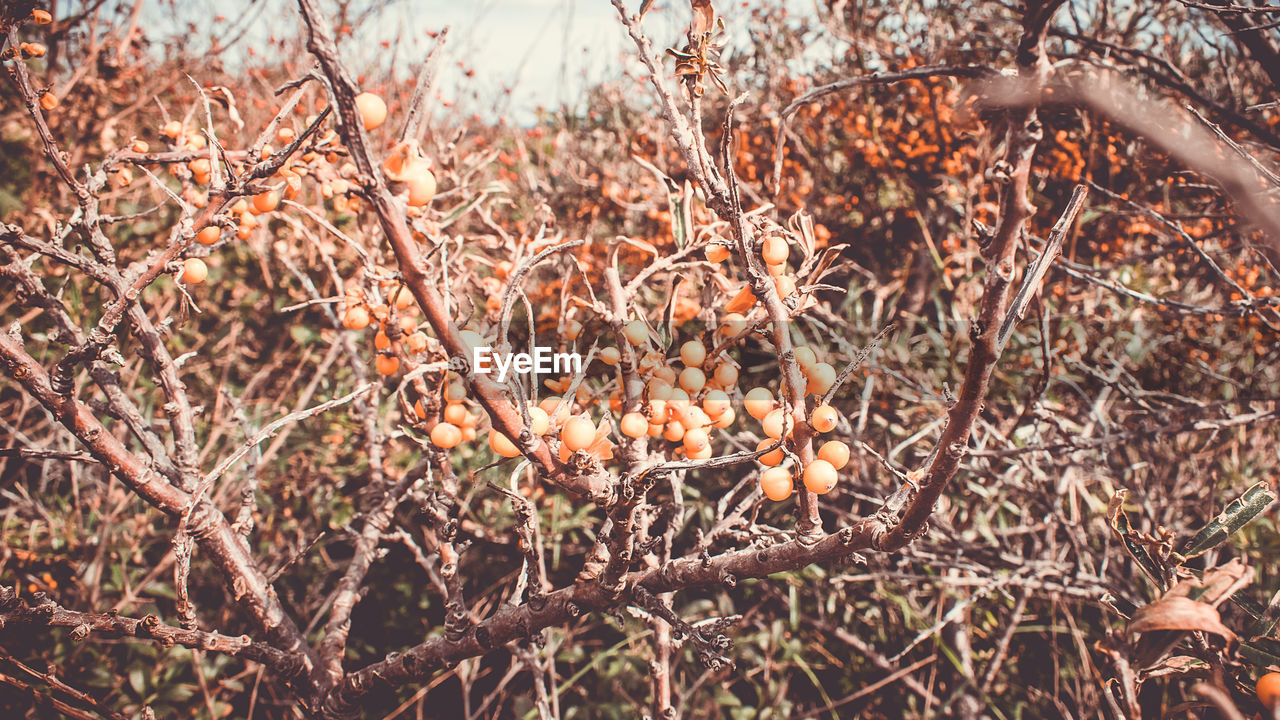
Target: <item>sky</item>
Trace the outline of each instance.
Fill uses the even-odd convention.
[[[358,25],[355,38],[344,42],[343,53],[373,50],[365,60],[372,66],[402,68],[411,73],[435,42],[430,34],[449,26],[450,32],[435,85],[443,98],[473,112],[506,114],[517,122],[530,122],[539,106],[553,110],[565,102],[572,108],[586,87],[619,75],[625,65],[638,74],[641,70],[633,46],[609,0],[384,0],[380,2],[352,3],[353,7],[382,6],[371,19]],[[272,35],[287,36],[297,32],[301,22],[292,0],[156,0],[144,9],[153,39],[176,38],[189,51],[202,52],[214,36],[233,42],[230,60],[250,47],[265,47]],[[683,33],[691,17],[688,0],[655,0],[642,25],[659,53],[668,46],[683,44]],[[736,0],[732,5],[721,0],[715,6],[727,8],[731,33],[730,49],[746,35],[733,32],[734,18],[745,15],[744,5],[755,5],[768,0]],[[801,14],[813,14],[816,0],[774,0]],[[629,13],[636,13],[642,0],[624,0]],[[322,7],[333,9],[337,4],[321,0]]]

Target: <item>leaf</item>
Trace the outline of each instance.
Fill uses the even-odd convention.
[[[710,0],[690,0],[691,7],[693,12],[693,21],[691,25],[691,32],[695,37],[702,34],[711,32],[715,24],[715,13]]]
[[[1152,582],[1162,589],[1168,586],[1165,579],[1167,574],[1163,565],[1151,556],[1146,545],[1139,540],[1138,534],[1134,531],[1127,515],[1123,511],[1124,502],[1128,495],[1128,490],[1122,488],[1116,491],[1108,505],[1108,516],[1109,524],[1129,553]]]
[[[1261,668],[1280,667],[1280,641],[1267,637],[1260,637],[1249,641],[1240,643],[1239,654],[1254,665]]]
[[[1176,595],[1164,597],[1138,610],[1126,627],[1127,632],[1141,636],[1135,644],[1133,654],[1136,667],[1143,668],[1151,667],[1177,645],[1187,632],[1201,632],[1219,636],[1230,647],[1238,643],[1237,635],[1221,622],[1218,610],[1212,605],[1192,600],[1186,597]]]
[[[1204,526],[1187,544],[1182,554],[1185,560],[1198,557],[1221,544],[1246,525],[1276,500],[1276,496],[1268,489],[1265,483],[1258,483],[1248,489],[1238,498],[1232,502],[1216,517]]]

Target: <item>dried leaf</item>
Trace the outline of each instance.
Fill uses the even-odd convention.
[[[702,34],[711,32],[715,24],[715,13],[710,0],[690,0],[691,6],[693,13],[693,20],[691,26],[691,32],[695,37]]]
[[[1124,502],[1128,495],[1128,491],[1122,488],[1117,490],[1108,504],[1108,516],[1109,524],[1129,553],[1152,582],[1162,589],[1167,587],[1167,570],[1164,565],[1151,555],[1146,543],[1142,539],[1141,535],[1134,530],[1127,515],[1123,511]]]

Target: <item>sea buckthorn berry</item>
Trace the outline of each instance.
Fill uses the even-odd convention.
[[[444,410],[444,421],[459,425],[464,424],[464,420],[468,413],[465,406],[459,403],[448,403]]]
[[[182,124],[178,121],[174,120],[169,122],[164,126],[162,131],[164,135],[172,139],[176,139],[182,132]]]
[[[703,399],[702,405],[702,409],[711,420],[717,419],[727,411],[731,409],[731,402],[729,397],[723,390],[710,390]]]
[[[780,299],[784,299],[795,293],[796,289],[796,283],[791,277],[781,276],[774,279],[776,291]]]
[[[382,375],[387,376],[395,374],[399,368],[400,362],[398,357],[393,355],[385,355],[379,354],[376,358],[375,365],[378,372]]]
[[[145,153],[149,151],[149,145],[146,141],[140,140],[135,140],[130,148],[135,152],[140,153]]]
[[[735,312],[730,312],[724,316],[719,332],[727,338],[735,337],[746,329],[748,325],[747,319],[742,314]]]
[[[776,439],[783,437],[784,433],[789,434],[790,426],[789,417],[783,409],[779,408],[771,411],[762,419],[762,429],[768,437]]]
[[[687,452],[693,452],[701,450],[709,446],[709,433],[704,429],[695,427],[691,429],[686,430],[682,439],[683,444]]]
[[[1269,710],[1273,710],[1280,706],[1280,673],[1274,672],[1270,672],[1259,678],[1256,685],[1256,693],[1259,700],[1262,705]]]
[[[274,211],[278,206],[280,201],[280,197],[278,192],[274,190],[269,190],[262,193],[255,195],[253,199],[253,208],[257,213],[262,214]]]
[[[425,408],[422,403],[421,399],[419,399],[414,401],[413,409],[416,416],[419,420],[425,419],[427,415]]]
[[[692,451],[687,445],[683,446],[686,455],[689,459],[696,460],[702,460],[711,458],[713,454],[713,451],[709,443]]]
[[[809,394],[818,395],[823,395],[829,390],[836,380],[837,373],[833,366],[828,363],[822,362],[818,362],[813,365],[808,373],[808,380],[806,389]]]
[[[194,285],[204,282],[208,274],[208,269],[204,261],[198,258],[188,258],[183,265],[182,279],[185,283]]]
[[[615,347],[606,347],[601,351],[600,356],[601,359],[606,365],[613,366],[617,365],[621,358],[619,349]]]
[[[667,415],[667,404],[665,399],[655,398],[650,398],[649,403],[649,407],[650,411],[649,416],[652,421],[660,421],[665,422]]]
[[[666,425],[662,436],[669,441],[674,442],[678,442],[682,440],[686,432],[684,425],[679,420],[670,420]]]
[[[46,25],[52,23],[52,16],[48,11],[41,9],[36,9],[32,11],[32,20],[38,25]]]
[[[760,456],[756,459],[762,464],[770,467],[779,465],[784,459],[785,455],[780,446],[775,449]],[[764,438],[757,444],[756,451],[762,451],[778,443],[777,439],[773,438]]]
[[[706,382],[705,374],[698,367],[687,367],[679,374],[679,383],[688,393],[697,393],[705,386]]]
[[[648,329],[644,322],[640,320],[634,320],[627,323],[624,327],[624,334],[626,338],[631,344],[639,346],[643,344],[648,338]]]
[[[665,425],[661,423],[650,423],[647,432],[648,436],[655,438],[660,437],[664,434],[665,429]]]
[[[445,400],[449,403],[459,403],[466,397],[466,390],[464,385],[459,382],[453,382],[446,385],[444,392]]]
[[[391,294],[394,299],[394,304],[397,310],[403,311],[409,309],[415,301],[414,296],[408,288],[402,285],[400,285],[393,289]]]
[[[356,96],[355,103],[365,130],[373,130],[382,125],[387,115],[387,107],[381,97],[373,93],[365,92]]]
[[[391,342],[385,331],[380,329],[375,335],[375,348],[378,350],[385,350],[390,348]]]
[[[839,416],[837,411],[832,407],[828,405],[823,405],[814,409],[810,415],[809,420],[810,426],[819,433],[824,433],[829,432],[834,429],[838,421]]]
[[[732,386],[736,383],[739,377],[739,372],[736,366],[727,362],[718,366],[714,372],[714,379],[725,388]]]
[[[669,366],[663,365],[655,369],[654,374],[654,378],[664,381],[669,385],[673,386],[677,383],[678,374],[676,370]],[[664,359],[657,353],[651,353],[659,363]]]
[[[797,362],[807,374],[817,361],[815,352],[808,346],[803,345],[794,348],[794,354]]]
[[[437,188],[437,184],[434,174],[421,163],[422,167],[413,167],[413,174],[407,182],[408,192],[408,205],[412,207],[420,207],[428,205],[434,197]]]
[[[462,428],[462,440],[465,442],[471,442],[477,439],[477,433],[474,425],[473,425]]]
[[[622,434],[628,437],[634,438],[638,438],[646,434],[649,425],[648,420],[644,415],[638,412],[629,412],[622,416],[619,423],[619,428]]]
[[[728,247],[722,244],[715,243],[707,246],[705,253],[707,260],[713,263],[720,263],[729,258],[731,253]]]
[[[713,425],[714,427],[723,429],[732,425],[736,418],[736,414],[732,407],[730,407],[718,418],[714,420]]]
[[[221,233],[221,228],[215,225],[211,225],[205,227],[197,233],[197,239],[199,243],[206,245],[213,245],[219,241]]]
[[[836,469],[826,460],[817,459],[810,463],[805,469],[802,476],[805,487],[810,491],[820,495],[828,493],[835,486],[838,475]]]
[[[490,431],[489,436],[489,444],[491,449],[500,456],[508,458],[515,457],[521,453],[513,441],[505,435],[495,429]]]
[[[565,423],[560,435],[562,443],[572,452],[580,450],[585,450],[592,445],[596,438],[596,426],[589,420],[579,415],[571,418]]]
[[[39,104],[44,111],[51,111],[57,107],[59,103],[58,98],[50,92],[44,92],[39,99]]]
[[[789,248],[785,239],[778,236],[768,236],[763,240],[761,253],[764,260],[767,265],[780,265],[786,261],[789,253]]]
[[[706,359],[707,353],[707,349],[702,343],[695,340],[690,340],[682,345],[680,352],[681,361],[688,367],[700,367]]]
[[[775,406],[775,401],[769,390],[765,388],[757,387],[747,392],[744,398],[743,406],[751,417],[759,420],[764,418]]]
[[[827,461],[837,470],[843,469],[849,461],[851,455],[849,446],[844,442],[836,440],[832,440],[823,444],[819,449],[817,453],[817,458]]]
[[[371,320],[368,310],[363,306],[356,306],[348,309],[345,313],[343,319],[343,324],[347,329],[354,330],[363,330],[370,324]]]
[[[711,420],[707,414],[698,405],[690,405],[683,410],[679,419],[686,428],[704,428],[711,425]]]
[[[543,435],[550,429],[550,416],[548,412],[538,406],[530,404],[528,411],[530,422],[530,428],[534,435]]]
[[[457,446],[462,440],[462,433],[461,429],[454,425],[446,422],[436,423],[430,432],[430,438],[433,444],[440,448],[449,449]]]
[[[789,269],[785,263],[779,264],[770,264],[766,265],[766,269],[771,277],[776,279],[785,275]]]
[[[794,483],[790,470],[779,467],[771,467],[763,472],[760,477],[761,490],[767,498],[775,502],[787,499],[793,491]]]

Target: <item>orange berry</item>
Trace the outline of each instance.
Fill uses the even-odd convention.
[[[703,399],[702,407],[709,418],[713,420],[718,418],[731,408],[731,402],[729,397],[723,390],[711,390]]]
[[[725,245],[717,243],[706,246],[705,255],[707,260],[713,263],[720,263],[729,258],[731,254],[730,249]]]
[[[461,426],[465,423],[465,419],[468,414],[466,408],[462,404],[449,402],[445,407],[443,416],[445,421]]]
[[[20,46],[20,50],[25,56],[33,58],[45,56],[47,50],[46,46],[40,43],[23,42]]]
[[[812,367],[817,361],[816,355],[812,348],[803,345],[794,348],[793,352],[798,363],[807,375],[811,371]]]
[[[762,419],[762,429],[768,437],[776,439],[783,437],[784,432],[789,434],[790,426],[789,417],[783,409],[779,408],[771,411]]]
[[[718,418],[713,422],[713,426],[717,428],[726,428],[732,425],[736,418],[736,414],[732,407],[730,407]]]
[[[674,442],[678,442],[682,440],[686,432],[685,426],[678,420],[671,420],[666,425],[662,436],[669,441]]]
[[[620,360],[620,352],[618,348],[614,347],[606,347],[601,351],[600,356],[601,359],[606,365],[613,366],[617,365]]]
[[[178,121],[174,120],[167,123],[163,128],[163,134],[172,139],[176,139],[182,132],[182,124]]]
[[[367,92],[356,95],[355,104],[365,130],[373,130],[382,125],[387,118],[387,106],[380,96]]]
[[[415,353],[421,353],[425,351],[428,343],[427,337],[425,333],[418,331],[410,334],[406,339],[406,345],[410,352]]]
[[[698,405],[690,405],[684,408],[678,420],[687,428],[704,428],[711,425],[711,420],[705,412]]]
[[[204,261],[198,258],[189,258],[184,262],[182,279],[185,283],[194,285],[204,282],[208,274],[208,269]]]
[[[631,344],[639,346],[647,340],[648,336],[648,329],[644,322],[640,320],[633,320],[626,324],[623,331],[626,338]]]
[[[398,371],[400,363],[399,358],[393,355],[385,355],[379,354],[376,358],[375,365],[377,372],[382,375],[387,376],[393,375]]]
[[[850,457],[850,448],[846,443],[836,440],[832,440],[823,444],[819,449],[817,453],[817,457],[828,462],[837,470],[843,469],[849,461]]]
[[[435,425],[430,432],[430,438],[433,444],[440,448],[449,449],[457,446],[462,440],[462,433],[461,429],[454,425],[446,422],[442,422]]]
[[[792,278],[783,276],[784,277],[775,277],[775,287],[780,299],[784,299],[795,293],[797,287],[795,282]]]
[[[815,395],[824,395],[835,382],[837,373],[833,366],[823,361],[814,364],[808,372],[807,393]]]
[[[252,204],[255,212],[262,214],[270,212],[274,210],[278,207],[280,200],[280,196],[278,192],[274,190],[269,190],[254,196]]]
[[[791,470],[779,467],[771,467],[763,472],[759,478],[761,489],[766,497],[775,502],[787,499],[792,493],[794,486]]]
[[[711,458],[713,454],[713,450],[709,444],[693,450],[689,449],[687,445],[683,446],[686,455],[689,459],[698,460]]]
[[[769,390],[761,387],[757,387],[747,392],[744,398],[743,406],[751,417],[758,419],[763,419],[775,406],[775,401]]]
[[[57,107],[59,103],[57,97],[50,92],[46,92],[41,95],[39,102],[42,109],[46,111],[51,111]]]
[[[709,433],[704,429],[696,427],[686,431],[682,439],[683,444],[687,452],[701,451],[709,446]]]
[[[355,306],[348,309],[345,313],[343,319],[343,324],[347,329],[354,330],[363,330],[370,324],[371,320],[368,310],[363,306]]]
[[[698,367],[686,367],[679,375],[679,383],[688,393],[697,393],[705,386],[706,382],[705,374]]]
[[[429,204],[434,197],[437,187],[436,180],[433,173],[424,166],[419,168],[415,166],[412,170],[413,174],[407,182],[408,192],[408,205],[412,207],[421,207]]]
[[[680,351],[681,360],[687,367],[698,367],[702,365],[707,355],[707,349],[703,344],[695,340],[691,340],[683,344]]]
[[[461,382],[453,382],[446,386],[444,393],[445,400],[449,403],[459,403],[466,397],[466,388]]]
[[[32,11],[32,20],[38,25],[46,25],[52,23],[52,17],[50,13],[42,9],[36,9]]]
[[[789,253],[789,248],[784,238],[777,236],[769,236],[764,239],[762,246],[762,257],[767,265],[780,265],[786,261]]]
[[[530,430],[536,435],[543,435],[550,429],[550,416],[548,412],[537,406],[531,404],[528,408],[528,412],[530,423]]]
[[[587,449],[595,441],[595,425],[589,420],[580,416],[576,416],[567,421],[561,431],[561,440],[565,447],[574,452]]]
[[[1269,672],[1258,679],[1256,686],[1256,693],[1259,700],[1268,710],[1273,710],[1280,706],[1280,673],[1274,672]]]
[[[810,415],[809,420],[810,426],[819,433],[825,433],[834,429],[838,421],[839,416],[837,411],[829,405],[823,405],[814,409]]]
[[[738,369],[733,365],[726,362],[717,367],[714,372],[714,379],[726,388],[733,385],[737,382],[739,375]]]
[[[731,338],[736,336],[745,330],[748,326],[747,320],[742,314],[735,312],[730,312],[723,317],[722,324],[718,331],[727,338]]]
[[[391,342],[385,331],[380,329],[375,335],[375,348],[378,350],[385,350],[390,348]]]
[[[491,430],[489,434],[489,444],[491,449],[500,456],[508,458],[514,457],[520,454],[520,450],[507,436],[495,430]]]
[[[837,479],[837,472],[833,465],[825,460],[818,459],[810,463],[803,473],[803,482],[806,488],[816,494],[825,494],[835,487]]]
[[[149,151],[149,145],[146,141],[140,140],[136,140],[132,145],[131,149],[135,152],[140,153],[145,153]]]
[[[575,320],[571,320],[565,324],[564,329],[565,336],[569,341],[576,341],[581,334],[583,327],[581,323]]]
[[[427,414],[420,398],[414,402],[413,410],[418,419],[425,419]]]
[[[215,225],[204,227],[197,235],[197,239],[199,243],[206,245],[211,245],[217,243],[220,238],[221,232],[221,228]]]
[[[785,455],[781,447],[779,447],[758,457],[757,460],[764,465],[772,467],[780,464],[784,460]],[[757,444],[756,451],[760,452],[778,443],[776,438],[764,438]]]
[[[628,437],[634,438],[638,438],[646,434],[648,430],[648,419],[642,414],[638,412],[629,412],[622,416],[619,423],[619,428],[622,434]]]

